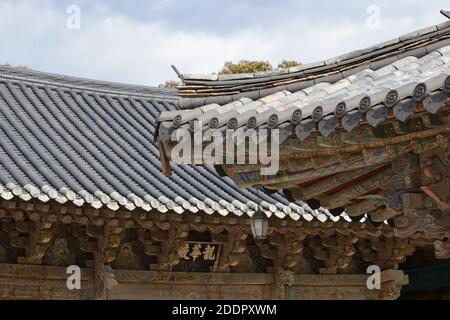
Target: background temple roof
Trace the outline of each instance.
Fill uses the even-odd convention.
[[[186,74],[179,75],[185,85],[180,86],[181,108],[188,109],[212,103],[226,104],[244,97],[250,98],[255,100],[281,90],[286,90],[294,92],[306,88],[319,82],[336,82],[366,68],[375,70],[408,56],[420,57],[450,43],[450,20],[440,24],[417,30],[405,35],[359,50],[351,52],[326,60],[302,65],[286,69],[278,69],[270,71],[250,74],[234,74],[228,75],[208,74],[204,75]]]
[[[95,81],[8,67],[0,67],[0,195],[7,200],[18,197],[25,201],[38,200],[44,202],[52,200],[62,203],[71,202],[78,206],[89,205],[97,209],[103,207],[116,210],[122,207],[131,210],[140,208],[146,211],[157,210],[164,212],[172,210],[178,213],[187,212],[226,215],[230,213],[237,215],[252,214],[257,204],[261,204],[266,213],[281,218],[288,216],[296,220],[302,216],[309,221],[316,215],[322,222],[329,218],[338,220],[325,211],[313,211],[301,202],[291,203],[279,194],[268,195],[251,190],[239,190],[228,177],[219,177],[212,168],[174,165],[172,177],[165,177],[160,169],[159,152],[153,141],[156,122],[160,112],[178,110],[178,98],[173,90]]]
[[[347,205],[355,204],[353,215],[358,219],[361,208],[354,203],[363,202],[358,196],[377,189],[377,185],[367,182],[369,187],[354,191],[348,184],[359,182],[371,181],[365,174],[339,184],[335,174],[358,173],[355,168],[370,167],[369,163],[391,166],[395,157],[401,157],[385,146],[395,144],[397,135],[407,139],[406,144],[413,144],[409,139],[420,136],[417,132],[439,125],[439,118],[450,102],[450,22],[420,30],[376,46],[380,49],[365,49],[339,58],[331,59],[330,67],[323,63],[312,71],[306,70],[302,76],[284,83],[274,78],[269,88],[259,89],[255,99],[252,90],[224,96],[218,94],[229,89],[222,87],[227,80],[211,80],[191,86],[200,88],[207,83],[215,84],[208,88],[211,99],[211,103],[187,110],[179,110],[175,112],[162,112],[159,118],[158,138],[164,144],[165,154],[161,161],[167,165],[170,151],[177,145],[170,137],[177,132],[205,132],[209,129],[216,129],[225,134],[225,130],[252,129],[278,129],[271,132],[279,135],[281,146],[280,157],[284,169],[269,177],[262,176],[256,166],[247,165],[222,166],[223,171],[242,188],[262,185],[271,190],[283,189],[288,196],[297,191],[297,195],[289,199],[303,199],[311,205],[313,198],[332,212],[342,212]],[[363,143],[371,140],[378,140],[380,149],[372,149],[377,160],[372,162],[366,148],[374,148]],[[343,154],[350,155],[354,151],[360,164],[352,169]],[[305,195],[302,190],[306,187],[302,183],[306,185],[317,184],[316,192]],[[321,194],[322,180],[324,185],[336,182],[334,190]],[[337,158],[321,163],[317,159],[321,155],[324,159],[332,154]],[[250,87],[256,83],[253,78],[228,81],[249,81]],[[244,82],[235,82],[236,87],[244,88]],[[373,56],[364,51],[378,51]],[[290,163],[293,159],[299,160],[296,164]],[[386,219],[382,216],[373,221]],[[347,154],[339,147],[346,148]],[[207,89],[199,89],[206,94]],[[380,180],[384,173],[377,176]]]

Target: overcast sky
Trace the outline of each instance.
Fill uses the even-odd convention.
[[[167,79],[177,79],[170,65],[175,64],[182,73],[205,73],[216,72],[226,60],[255,59],[267,60],[276,65],[282,58],[294,59],[304,63],[316,61],[361,48],[431,25],[443,22],[446,18],[440,15],[439,9],[450,9],[449,0],[417,0],[331,1],[327,0],[309,1],[287,0],[280,1],[258,0],[129,0],[125,1],[111,0],[0,0],[0,63],[21,64],[37,70],[110,81],[148,85],[156,85]]]

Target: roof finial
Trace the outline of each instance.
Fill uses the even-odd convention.
[[[183,84],[185,82],[183,77],[182,75],[176,67],[175,65],[170,66],[172,67],[172,68],[175,72],[179,78],[181,81],[182,79]]]
[[[449,19],[450,19],[450,11],[441,10],[440,13]]]

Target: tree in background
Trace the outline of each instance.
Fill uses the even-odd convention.
[[[272,65],[267,61],[258,61],[242,60],[235,64],[230,61],[225,62],[224,66],[219,72],[219,74],[231,74],[248,73],[252,73],[264,71],[269,71],[273,69]]]
[[[27,70],[30,69],[27,65],[18,65],[16,68]],[[3,64],[0,64],[1,66],[10,67],[12,68],[13,66],[11,64],[7,63]]]
[[[165,88],[176,89],[181,83],[175,80],[168,80],[158,86],[161,88]]]
[[[224,63],[224,67],[219,71],[219,74],[229,74],[252,73],[273,70],[273,66],[267,61],[249,60],[241,60],[237,63],[233,63],[232,61],[228,61]],[[280,69],[285,69],[301,65],[298,61],[283,59],[276,67]],[[158,86],[164,88],[177,88],[181,83],[177,81],[173,80],[168,80]]]

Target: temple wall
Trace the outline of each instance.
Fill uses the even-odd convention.
[[[195,273],[119,270],[114,270],[114,276],[119,284],[106,292],[106,300],[149,299],[202,299],[265,300],[278,299],[281,291],[284,299],[394,299],[398,297],[401,286],[407,283],[407,277],[399,270],[389,270],[382,273],[382,284],[380,290],[370,290],[366,288],[367,275],[295,275],[292,285],[278,285],[274,274],[218,273]],[[9,264],[0,264],[0,299],[55,299],[88,300],[95,298],[94,269],[81,269],[81,290],[69,290],[66,285],[67,277],[66,268],[31,265]]]

